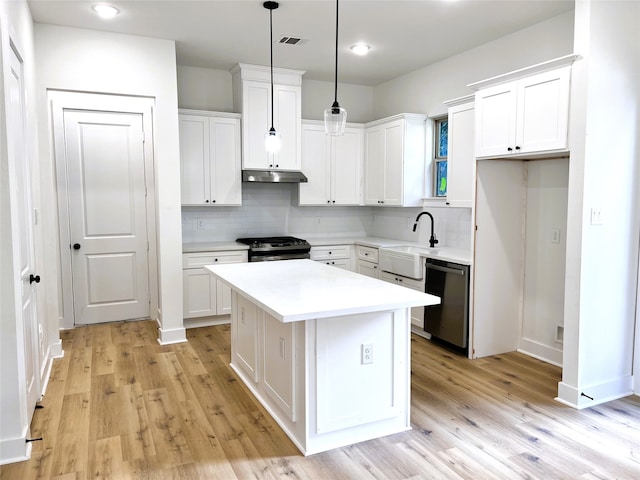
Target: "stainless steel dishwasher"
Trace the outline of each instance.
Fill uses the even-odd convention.
[[[441,304],[425,307],[424,329],[434,337],[445,341],[459,348],[466,349],[468,345],[469,289],[469,266],[433,259],[427,258],[425,272],[425,292],[441,298]]]

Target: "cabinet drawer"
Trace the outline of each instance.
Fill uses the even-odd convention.
[[[333,266],[344,269],[345,270],[350,270],[350,259],[346,258],[348,259],[334,259],[320,260],[316,260],[320,263],[324,263],[328,265]]]
[[[206,265],[230,263],[242,263],[248,261],[248,253],[245,251],[220,251],[218,252],[203,252],[183,254],[183,268],[199,268]]]
[[[380,275],[380,279],[386,281],[390,283],[394,283],[401,286],[422,292],[426,291],[425,290],[425,285],[424,280],[416,280],[411,278],[393,274],[388,272],[383,271]]]
[[[350,245],[335,245],[337,246],[332,246],[312,247],[310,252],[312,260],[327,260],[340,258],[341,259],[350,259]]]
[[[363,260],[371,262],[378,263],[378,248],[371,247],[358,245],[356,246],[357,258]]]

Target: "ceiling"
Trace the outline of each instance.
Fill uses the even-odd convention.
[[[338,82],[373,86],[573,9],[574,0],[344,0],[340,2],[339,55]],[[35,22],[176,40],[177,65],[202,67],[227,70],[237,63],[269,65],[269,14],[260,0],[116,0],[103,2],[87,0],[27,0]],[[282,0],[273,12],[274,66],[307,71],[304,78],[331,81],[334,77],[335,53],[335,0]],[[95,3],[106,3],[116,6],[121,12],[113,20],[102,20],[90,8]],[[349,46],[363,41],[372,47],[368,56],[360,57],[349,52]],[[304,40],[297,45],[277,44],[282,36],[298,37]]]

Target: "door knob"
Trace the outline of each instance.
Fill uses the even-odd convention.
[[[81,247],[82,246],[78,243],[74,243],[76,244],[73,244],[73,249],[75,250],[79,250]]]
[[[39,284],[41,279],[39,275],[36,275],[30,274],[29,280],[31,285],[34,282]]]

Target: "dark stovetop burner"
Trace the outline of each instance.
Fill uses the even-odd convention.
[[[250,249],[254,251],[260,250],[261,251],[272,251],[293,249],[300,250],[309,249],[310,247],[309,243],[305,240],[289,236],[279,236],[277,237],[260,237],[238,238],[236,241],[250,246]]]

